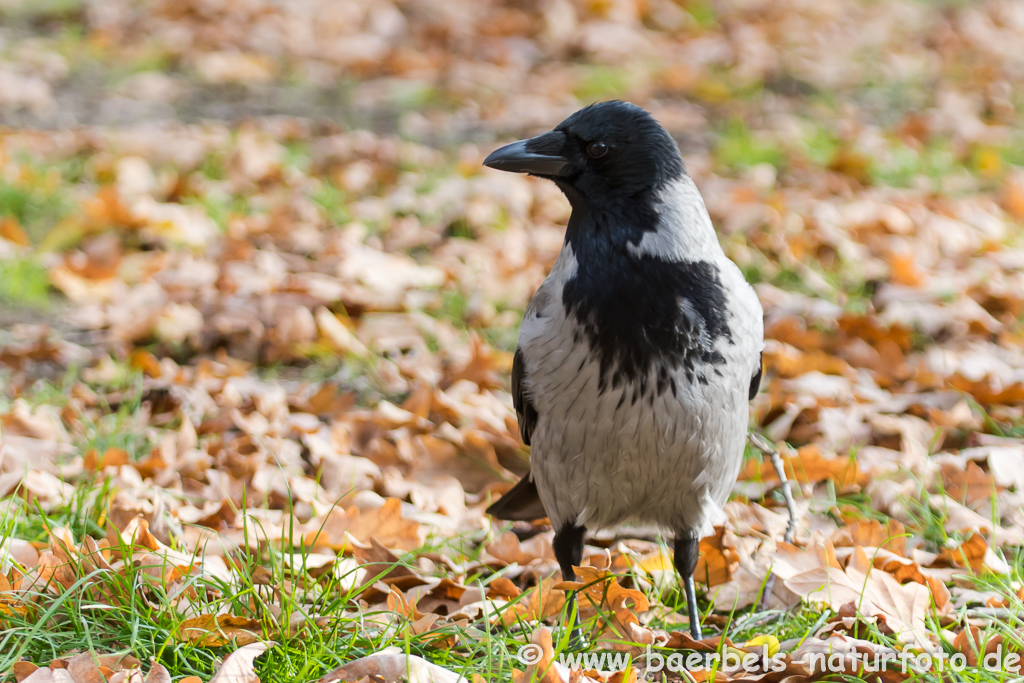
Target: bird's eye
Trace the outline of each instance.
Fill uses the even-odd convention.
[[[588,155],[593,158],[599,158],[605,155],[608,150],[608,146],[602,142],[594,142],[589,144],[586,150]]]

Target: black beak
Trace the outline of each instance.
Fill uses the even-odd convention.
[[[565,140],[564,133],[553,131],[531,139],[519,141],[500,148],[491,153],[484,161],[484,165],[498,170],[558,178],[570,161],[559,153]]]

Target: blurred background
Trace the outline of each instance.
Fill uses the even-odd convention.
[[[1019,228],[1024,216],[1022,104],[1024,5],[1011,1],[696,0],[348,1],[192,0],[1,0],[0,16],[0,362],[7,400],[64,395],[79,386],[82,412],[105,418],[137,379],[140,429],[117,437],[132,455],[150,452],[158,426],[178,424],[182,414],[211,434],[228,426],[230,409],[261,412],[254,395],[288,381],[275,409],[310,411],[309,396],[345,398],[317,408],[342,414],[383,401],[402,403],[433,429],[456,428],[440,439],[477,462],[483,474],[460,485],[474,493],[524,464],[504,384],[521,311],[557,255],[569,207],[552,185],[481,169],[480,161],[497,143],[548,129],[583,104],[614,97],[648,107],[676,137],[730,254],[757,287],[767,315],[766,389],[755,403],[756,419],[772,438],[819,449],[826,459],[869,445],[883,469],[943,431],[946,446],[968,445],[970,431],[993,423],[1012,434],[1023,418],[1024,360],[1020,351],[1024,261]],[[348,426],[339,448],[368,472],[367,485],[385,491],[380,466],[408,474],[412,456],[397,456],[395,435]],[[205,374],[252,377],[250,392],[226,398],[200,381]],[[323,472],[319,455],[296,465],[296,474]],[[299,442],[303,432],[284,420],[281,438]]]
[[[647,107],[675,136],[728,252],[756,287],[766,313],[765,379],[751,421],[772,439],[786,442],[790,473],[801,483],[801,544],[812,529],[828,536],[853,519],[901,525],[935,553],[971,538],[971,568],[1000,567],[984,543],[1024,545],[1024,325],[1024,48],[1024,2],[1001,0],[0,0],[0,445],[0,492],[10,533],[46,547],[41,513],[81,534],[126,527],[140,513],[157,539],[190,552],[211,534],[243,545],[246,514],[280,542],[291,514],[315,536],[334,503],[369,522],[351,532],[400,553],[423,547],[424,539],[467,535],[469,549],[494,540],[482,506],[526,466],[506,383],[522,310],[558,255],[570,209],[553,184],[483,169],[480,161],[498,144],[547,130],[585,103],[619,97]],[[750,605],[767,570],[770,537],[781,535],[778,495],[764,496],[770,472],[751,459],[732,505],[715,608]],[[523,587],[555,569],[544,549],[508,541],[472,566],[454,540],[419,565],[426,576],[504,568]],[[28,653],[44,662],[61,652],[46,633]],[[937,603],[950,598],[941,580],[930,585]],[[931,554],[947,571],[961,561]],[[326,563],[347,545],[335,537]]]
[[[1021,312],[1018,229],[1024,213],[1024,153],[1020,123],[1024,6],[1016,2],[793,0],[279,1],[257,0],[0,0],[0,322],[39,322],[109,344],[115,363],[136,347],[183,362],[217,350],[248,362],[295,367],[331,365],[352,346],[440,378],[446,357],[469,353],[469,330],[488,348],[511,350],[519,313],[556,255],[568,209],[552,186],[481,170],[480,159],[498,142],[548,129],[584,103],[623,98],[648,107],[677,138],[730,254],[759,287],[769,315],[769,370],[784,379],[810,370],[848,379],[879,373],[878,386],[953,381],[980,400],[1018,392],[1021,369],[1012,344]],[[7,350],[6,379],[15,395],[36,377],[65,368]],[[806,412],[777,395],[760,403],[762,420]],[[906,359],[934,342],[954,344],[962,353]],[[74,365],[88,367],[98,349],[87,343]],[[980,343],[986,359],[967,362]]]

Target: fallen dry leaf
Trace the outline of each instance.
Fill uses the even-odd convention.
[[[227,615],[203,615],[183,620],[178,627],[177,636],[183,641],[192,643],[201,647],[219,647],[232,643],[238,646],[245,646],[261,640],[262,627],[257,620],[246,617]]]
[[[539,683],[565,683],[570,679],[570,675],[563,665],[555,660],[550,629],[542,627],[533,632],[530,645],[523,650],[527,655],[529,663],[525,671],[516,672],[514,679],[515,683],[525,683],[535,681]]]
[[[254,660],[265,652],[272,644],[257,642],[242,646],[227,657],[209,683],[261,683],[254,670]]]
[[[739,556],[734,549],[725,545],[723,538],[725,534],[725,527],[717,527],[714,535],[701,539],[699,550],[700,556],[694,574],[695,580],[705,583],[710,587],[717,586],[728,581],[732,576],[739,563]]]
[[[887,625],[899,640],[927,649],[933,647],[924,623],[931,593],[925,586],[915,583],[900,584],[888,573],[869,567],[865,573],[849,565],[845,570],[830,566],[816,568],[785,580],[787,588],[807,600],[829,606],[837,609],[852,602],[858,612],[867,616],[884,615]]]
[[[374,539],[385,547],[401,550],[411,550],[419,545],[419,523],[402,518],[400,501],[394,498],[389,498],[378,508],[368,513],[364,513],[354,506],[344,511],[334,508],[322,522],[308,525],[312,528],[306,535],[306,544],[312,546],[321,545],[337,550],[343,550],[348,547],[350,538],[363,545],[369,544]]]
[[[366,676],[378,677],[389,683],[394,683],[405,680],[421,681],[425,683],[469,683],[464,677],[429,662],[415,655],[408,655],[396,647],[388,647],[380,652],[358,659],[328,674],[320,679],[320,683],[329,683],[333,681],[359,680]]]

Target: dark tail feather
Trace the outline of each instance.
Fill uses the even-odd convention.
[[[486,513],[500,519],[514,521],[532,521],[545,518],[547,514],[542,503],[536,486],[528,472],[517,484],[487,509]]]

